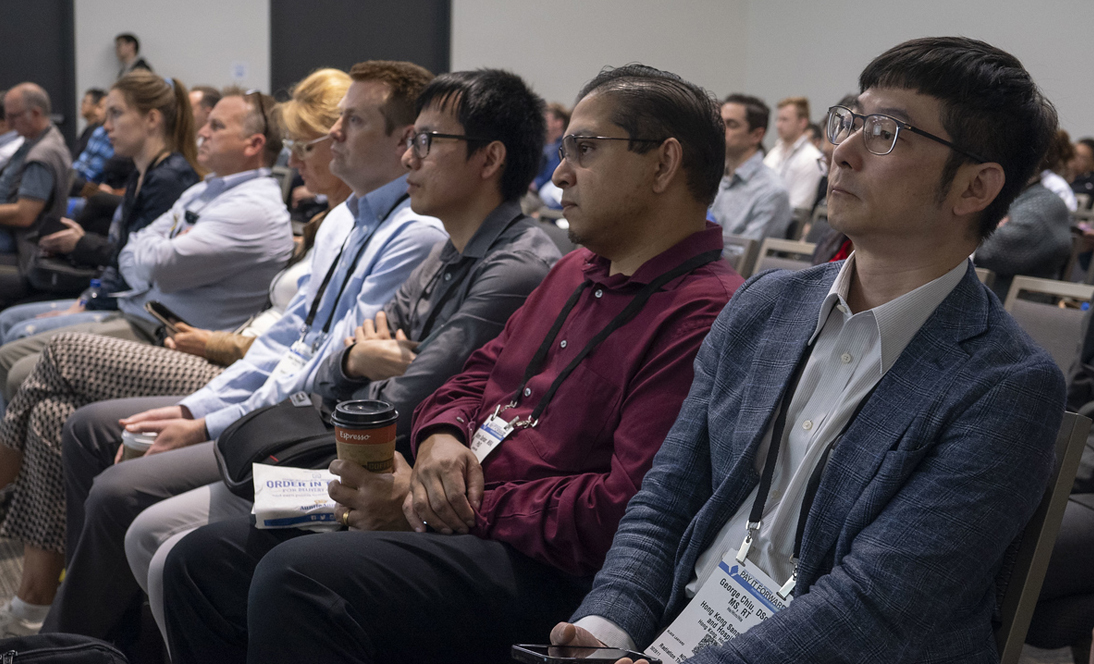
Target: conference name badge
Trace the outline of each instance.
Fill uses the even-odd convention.
[[[781,599],[777,593],[780,585],[747,559],[741,564],[736,559],[736,550],[730,550],[682,612],[645,652],[666,662],[682,662],[710,646],[717,646],[744,633],[789,605],[793,598]]]
[[[299,372],[313,356],[313,351],[311,347],[297,339],[273,369],[272,375],[276,377],[293,375]]]
[[[514,425],[499,417],[496,410],[479,428],[474,435],[470,445],[471,450],[480,464],[514,429]]]

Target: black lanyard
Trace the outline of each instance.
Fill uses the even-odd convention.
[[[353,259],[352,263],[347,266],[347,271],[327,319],[322,329],[324,335],[328,334],[337,308],[337,304],[354,273],[357,264],[375,234],[387,218],[402,202],[408,198],[408,194],[404,194],[392,207],[388,214],[381,218],[362,243]],[[301,335],[301,339],[312,326],[329,283],[338,267],[349,239],[348,236],[335,259],[332,263],[313,299],[313,303],[305,320]]]
[[[614,331],[633,319],[641,310],[650,297],[668,282],[720,258],[721,252],[717,250],[697,255],[656,278],[641,289],[620,313],[615,316],[603,330],[593,337],[566,367],[559,373],[528,418],[513,425],[524,427],[534,427],[560,386],[579,364],[587,356]],[[549,350],[569,314],[576,305],[581,295],[592,283],[585,279],[572,293],[527,367],[523,378],[508,407],[518,407],[523,396],[526,384],[541,370]]]
[[[791,401],[813,350],[813,343],[806,347],[782,396],[782,403],[774,424],[767,454],[756,496],[749,516],[745,541],[741,548],[745,554],[738,553],[738,561],[745,557],[755,535],[759,530],[771,485]],[[821,481],[830,452],[843,437],[877,388],[877,382],[861,400],[836,437],[826,445],[819,460],[810,475],[803,498],[796,529],[792,558],[794,573],[780,594],[785,599],[796,577],[805,525]]]

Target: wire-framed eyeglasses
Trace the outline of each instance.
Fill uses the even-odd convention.
[[[883,114],[872,114],[866,115],[858,114],[845,107],[837,105],[829,108],[827,126],[827,136],[832,145],[838,145],[861,128],[864,145],[870,153],[883,156],[892,153],[901,130],[906,130],[940,143],[978,163],[985,163],[989,160],[961,148],[953,143],[896,118]]]
[[[563,137],[558,153],[560,161],[567,160],[584,167],[583,158],[596,149],[592,141],[626,141],[636,143],[662,143],[665,139],[653,139],[622,137],[595,136],[570,134]]]
[[[290,150],[295,157],[302,160],[311,155],[317,145],[324,141],[331,139],[331,136],[328,134],[311,140],[303,141],[291,139],[283,139],[282,144]]]
[[[471,137],[473,136],[449,134],[430,131],[428,132],[423,131],[411,136],[407,138],[406,145],[408,151],[412,149],[415,155],[419,159],[424,159],[428,156],[432,143],[434,139],[446,139],[470,141],[489,141],[490,139]]]

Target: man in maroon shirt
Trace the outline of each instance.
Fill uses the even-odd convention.
[[[563,191],[562,201],[574,241],[586,247],[564,257],[510,319],[500,336],[473,354],[463,369],[417,408],[412,441],[417,451],[413,471],[351,492],[335,484],[331,493],[343,505],[338,514],[359,510],[378,513],[402,510],[412,532],[352,531],[289,539],[258,560],[250,590],[247,615],[248,661],[467,662],[508,661],[509,643],[539,637],[577,605],[603,561],[627,502],[637,490],[691,385],[693,360],[714,319],[743,280],[720,260],[722,230],[704,220],[724,167],[724,131],[715,101],[703,90],[663,71],[633,65],[600,73],[580,94],[553,180]],[[213,630],[201,639],[227,638]]]

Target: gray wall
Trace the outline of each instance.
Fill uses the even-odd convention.
[[[524,75],[545,98],[570,103],[579,88],[603,66],[638,61],[675,71],[720,95],[740,90],[758,94],[772,104],[782,97],[804,93],[813,101],[815,117],[843,94],[854,89],[857,74],[873,56],[904,39],[923,35],[962,34],[990,41],[1020,57],[1059,109],[1063,126],[1076,136],[1094,134],[1094,86],[1087,70],[1091,63],[1089,30],[1094,23],[1094,3],[1089,0],[1048,0],[1032,3],[1021,0],[827,0],[818,3],[799,0],[557,0],[452,0],[451,69],[502,65]],[[176,75],[186,82],[222,85],[236,81],[232,63],[247,63],[244,85],[269,89],[269,12],[267,0],[190,0],[184,4],[168,0],[96,0],[76,2],[76,90],[112,83],[116,69],[111,40],[118,31],[133,31],[143,39],[145,52],[158,71]],[[322,0],[310,4],[322,9]]]

